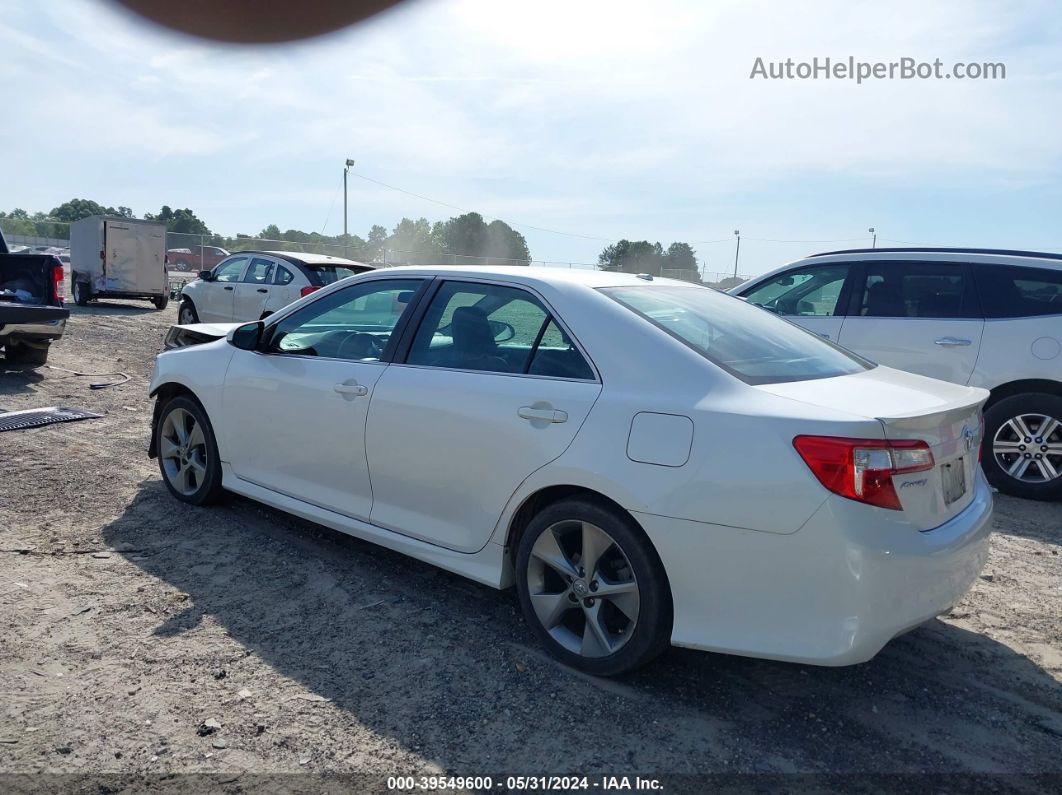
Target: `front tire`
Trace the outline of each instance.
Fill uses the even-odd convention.
[[[669,646],[672,626],[672,602],[666,575],[653,547],[631,517],[600,502],[582,499],[567,499],[548,506],[533,518],[520,539],[516,561],[518,593],[525,618],[548,651],[576,669],[595,675],[613,676],[644,666]]]
[[[1062,397],[1045,393],[1026,393],[1002,399],[987,409],[984,418],[985,428],[982,461],[986,477],[992,485],[1006,494],[1036,500],[1053,500],[1062,498]]]
[[[220,457],[212,428],[205,413],[198,403],[186,396],[178,396],[169,401],[161,410],[155,430],[155,446],[162,478],[169,492],[180,501],[195,505],[205,505],[217,501],[223,493]]]
[[[178,314],[178,325],[189,325],[199,323],[199,318],[194,305],[190,299],[184,298],[181,303]]]

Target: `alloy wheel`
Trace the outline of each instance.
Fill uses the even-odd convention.
[[[187,303],[183,303],[180,309],[178,321],[180,325],[188,325],[196,323],[191,308]]]
[[[192,414],[183,408],[174,408],[163,420],[159,443],[159,453],[168,482],[181,494],[187,496],[195,494],[206,480],[207,470],[207,449],[206,438],[200,425]]]
[[[527,564],[527,581],[529,598],[536,617],[552,638],[569,651],[584,657],[597,658],[614,654],[630,640],[637,625],[640,607],[640,593],[632,565],[619,545],[606,531],[591,523],[578,520],[568,520],[555,523],[543,531],[533,545]]]
[[[1053,481],[1062,475],[1062,421],[1043,414],[1023,414],[1011,418],[1000,426],[993,440],[992,452],[997,463],[1004,473],[1017,480],[1030,483],[1043,483]]]

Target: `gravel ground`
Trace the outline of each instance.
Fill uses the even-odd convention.
[[[65,338],[53,347],[50,365],[86,372],[125,371],[132,379],[120,387],[91,391],[87,379],[54,369],[15,370],[0,363],[0,407],[10,410],[59,404],[97,411],[104,418],[0,435],[0,773],[120,773],[129,777],[191,772],[222,773],[226,782],[256,773],[493,774],[924,773],[1062,773],[1062,506],[999,497],[989,566],[968,597],[949,614],[895,640],[869,664],[832,670],[674,649],[646,670],[619,680],[595,680],[561,667],[542,654],[522,620],[514,597],[236,497],[218,508],[196,509],[171,499],[146,451],[152,406],[145,392],[152,362],[177,308],[156,312],[145,302],[111,302],[74,309]]]

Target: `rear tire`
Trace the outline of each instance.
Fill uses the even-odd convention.
[[[214,434],[208,418],[198,403],[186,396],[179,396],[170,400],[162,409],[153,432],[161,475],[167,488],[174,497],[183,502],[195,505],[206,505],[217,501],[223,495],[221,464]]]
[[[985,427],[982,460],[984,471],[989,482],[1003,493],[1034,500],[1054,500],[1062,498],[1062,397],[1046,393],[1026,393],[1005,398],[993,404],[984,414]]]
[[[87,282],[79,281],[74,281],[72,288],[74,301],[77,306],[86,306],[91,298],[91,293],[90,288]]]
[[[524,616],[542,643],[553,655],[574,668],[594,675],[615,676],[645,665],[669,647],[672,625],[672,603],[670,589],[662,564],[648,539],[630,516],[601,502],[575,498],[553,503],[534,517],[520,538],[516,560],[517,587]]]
[[[25,343],[7,343],[5,350],[6,361],[16,364],[37,365],[44,365],[47,361],[50,347],[50,343],[43,343],[38,346]]]
[[[178,325],[187,325],[199,323],[199,318],[194,305],[190,299],[184,298],[181,303],[178,313]]]
[[[169,295],[163,295],[161,296],[157,296],[151,299],[152,303],[153,303],[157,310],[164,310],[168,306],[169,300]]]

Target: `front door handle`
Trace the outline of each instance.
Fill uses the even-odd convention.
[[[952,337],[948,336],[935,340],[935,344],[939,346],[968,346],[972,344],[972,340],[968,339]]]
[[[257,288],[257,292],[262,293],[267,293],[269,289],[265,288]]]
[[[230,291],[234,290],[234,287],[232,286],[224,286],[224,290]]]
[[[346,397],[353,397],[364,396],[369,392],[366,386],[355,383],[338,383],[333,386],[334,391]]]
[[[830,334],[828,333],[819,332],[818,335],[826,339],[830,339]]]
[[[566,412],[559,410],[536,408],[528,406],[523,406],[518,411],[518,416],[524,419],[534,421],[543,421],[553,423],[562,423],[567,421],[568,417]]]

